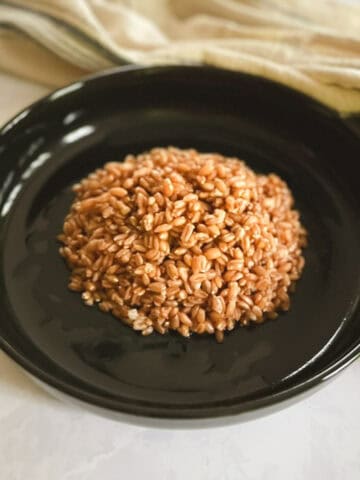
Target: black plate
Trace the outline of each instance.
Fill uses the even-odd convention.
[[[294,395],[330,376],[354,359],[360,352],[360,310],[358,305],[360,278],[359,170],[360,150],[359,136],[334,113],[301,94],[263,79],[209,68],[191,67],[163,67],[159,68],[128,68],[99,75],[61,89],[27,109],[5,126],[0,133],[0,179],[2,184],[0,210],[0,293],[1,313],[0,334],[2,348],[32,374],[61,391],[101,407],[140,415],[173,418],[202,418],[229,415],[271,404]],[[71,184],[107,161],[120,160],[129,152],[137,153],[154,146],[196,147],[202,151],[215,151],[244,158],[251,167],[261,172],[275,171],[288,182],[293,191],[309,236],[304,274],[293,297],[291,310],[276,320],[257,327],[235,329],[220,346],[213,338],[193,336],[188,340],[175,335],[142,337],[109,315],[83,305],[79,295],[67,290],[68,271],[59,255],[56,239],[72,199]]]

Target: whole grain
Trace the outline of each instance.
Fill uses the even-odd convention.
[[[65,220],[62,233],[58,237],[61,243],[60,252],[65,259],[70,270],[69,288],[80,293],[85,304],[98,306],[103,312],[109,312],[145,336],[151,334],[154,330],[162,334],[175,330],[185,337],[193,332],[215,334],[217,341],[223,341],[224,331],[233,329],[236,324],[246,325],[276,318],[278,311],[290,309],[289,291],[301,274],[304,264],[302,249],[306,242],[306,233],[300,222],[299,213],[293,207],[293,197],[285,182],[275,174],[257,175],[238,158],[229,158],[213,153],[199,153],[195,150],[182,150],[172,147],[155,149],[137,156],[128,155],[123,162],[108,163],[74,186],[75,199]]]

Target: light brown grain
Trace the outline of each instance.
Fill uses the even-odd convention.
[[[224,337],[224,331],[233,329],[236,323],[246,325],[277,317],[279,311],[290,308],[289,294],[304,268],[302,249],[306,242],[306,233],[299,220],[299,214],[293,207],[293,198],[286,184],[275,174],[257,175],[241,161],[216,154],[202,154],[192,150],[181,150],[174,148],[157,148],[136,157],[129,155],[124,162],[110,162],[74,186],[75,200],[64,222],[60,251],[71,271],[69,289],[81,293],[85,305],[96,305],[104,312],[109,312],[145,336],[155,331],[163,335],[172,329],[187,337],[192,332],[214,334],[220,343]]]

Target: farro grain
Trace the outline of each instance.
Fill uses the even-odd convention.
[[[63,232],[58,238],[62,245],[59,250],[71,271],[69,288],[80,293],[85,304],[91,306],[97,304],[100,310],[110,313],[144,335],[150,335],[154,330],[163,335],[173,329],[188,337],[191,332],[214,334],[220,343],[223,339],[225,330],[232,330],[236,323],[247,325],[252,322],[258,323],[278,317],[278,311],[290,309],[290,293],[305,266],[301,248],[306,244],[306,233],[300,222],[299,213],[293,209],[293,198],[286,184],[275,174],[257,175],[241,161],[216,154],[202,154],[192,150],[181,150],[172,147],[155,149],[136,157],[129,154],[123,163],[110,162],[74,186],[75,200],[64,222]]]

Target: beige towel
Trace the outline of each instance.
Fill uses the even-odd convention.
[[[0,3],[0,68],[51,86],[60,86],[85,74],[116,65],[135,63],[149,65],[199,62],[267,77],[295,88],[346,114],[360,111],[360,2],[355,0],[99,0],[8,0]]]

